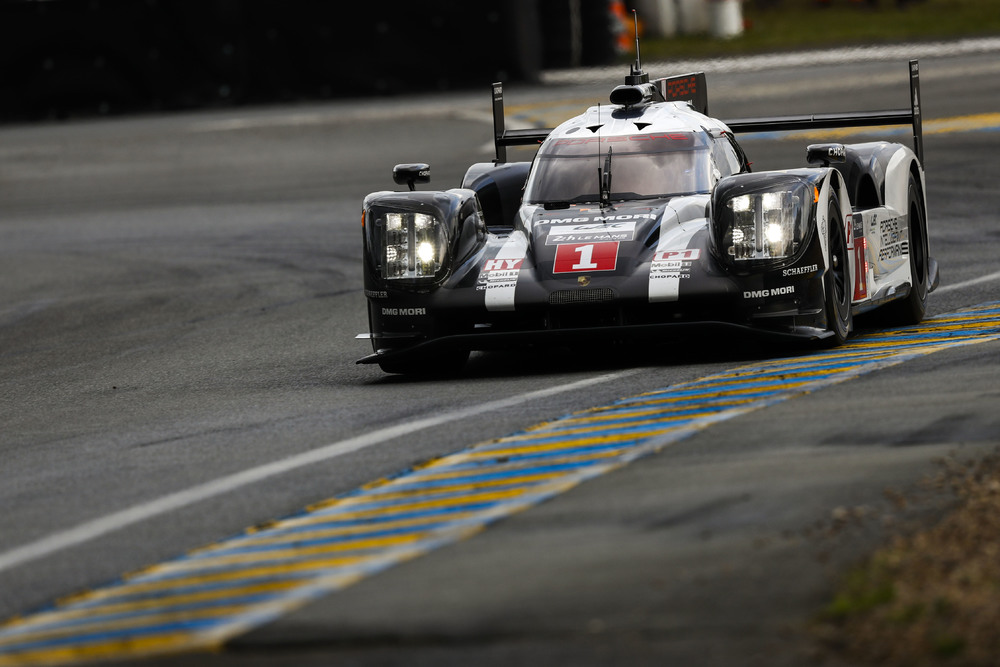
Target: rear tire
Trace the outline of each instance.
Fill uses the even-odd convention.
[[[829,241],[828,246],[828,266],[824,278],[825,305],[827,329],[834,334],[823,342],[831,347],[839,346],[846,341],[852,328],[851,304],[853,292],[850,276],[850,269],[845,228],[841,220],[841,212],[836,196],[830,199],[828,218]]]
[[[916,180],[911,173],[908,188],[908,241],[911,278],[911,287],[906,297],[888,304],[883,308],[884,320],[888,326],[903,326],[919,324],[924,318],[929,287],[928,280],[928,252],[926,218],[923,202]]]

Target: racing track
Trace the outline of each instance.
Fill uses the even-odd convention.
[[[574,413],[652,391],[672,392],[738,368],[802,362],[801,355],[720,341],[669,345],[659,350],[584,349],[477,355],[457,382],[410,382],[351,364],[367,350],[352,336],[366,327],[360,287],[358,202],[367,191],[389,186],[393,162],[428,160],[437,185],[456,183],[468,162],[485,160],[487,96],[472,93],[384,103],[350,103],[0,129],[0,243],[5,287],[0,312],[2,424],[0,461],[0,613],[5,619],[138,571],[203,547],[233,548],[225,539],[271,519],[291,516],[329,499],[446,455]],[[987,340],[919,355],[700,427],[656,453],[578,484],[540,505],[504,506],[514,514],[476,534],[371,576],[232,640],[224,652],[183,657],[183,664],[449,664],[570,661],[574,664],[799,664],[809,646],[796,629],[823,601],[831,572],[882,538],[881,519],[897,512],[882,492],[908,489],[949,452],[971,455],[997,446],[1000,423],[995,415],[998,342]],[[922,60],[925,118],[959,120],[959,129],[926,136],[932,251],[941,263],[944,285],[931,299],[930,313],[938,317],[998,299],[996,127],[968,124],[1000,108],[992,55]],[[711,109],[723,118],[789,110],[888,108],[906,103],[903,63],[872,64],[709,76]],[[521,119],[543,121],[555,98],[599,100],[614,81],[597,89],[589,85],[507,92]],[[753,140],[746,147],[758,168],[802,163],[800,142]],[[834,539],[826,535],[833,510],[865,506],[865,520]]]

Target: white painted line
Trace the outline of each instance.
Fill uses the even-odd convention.
[[[508,408],[537,399],[573,391],[636,374],[640,369],[631,369],[586,379],[460,409],[382,429],[327,445],[320,448],[239,472],[101,517],[0,554],[0,572],[61,551],[123,528],[297,469],[361,450],[414,432]]]
[[[950,285],[938,287],[933,293],[942,293],[961,289],[967,287],[979,284],[996,281],[1000,281],[1000,272],[996,272],[991,274],[986,275],[973,279]]]

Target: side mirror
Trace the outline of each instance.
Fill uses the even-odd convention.
[[[820,164],[824,167],[828,167],[832,163],[842,163],[846,162],[846,150],[844,144],[832,143],[828,144],[814,144],[807,146],[807,164]]]
[[[410,191],[415,190],[414,183],[426,183],[430,182],[430,166],[425,163],[409,163],[396,165],[393,170],[393,179],[396,184],[407,184]]]

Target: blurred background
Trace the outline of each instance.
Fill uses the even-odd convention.
[[[534,82],[544,70],[602,65],[634,58],[633,9],[638,10],[643,58],[675,58],[919,38],[943,38],[1000,32],[1000,15],[993,0],[632,0],[424,0],[420,2],[389,0],[363,5],[323,0],[0,0],[0,123],[99,115],[328,99],[360,95],[390,95],[481,86],[494,80]]]
[[[615,32],[620,30],[608,0],[491,0],[471,2],[460,0],[429,0],[418,2],[382,0],[369,6],[323,0],[0,0],[0,65],[3,71],[0,116],[4,121],[199,107],[453,89],[489,79],[532,80],[544,68],[605,63],[615,57]]]

